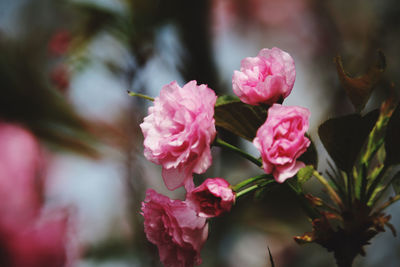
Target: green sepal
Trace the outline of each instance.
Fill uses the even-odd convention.
[[[312,165],[308,165],[299,170],[297,174],[297,180],[298,182],[301,186],[306,182],[313,176],[314,168]]]

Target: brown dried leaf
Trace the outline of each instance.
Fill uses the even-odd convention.
[[[362,110],[366,104],[374,88],[381,78],[386,66],[386,62],[384,54],[378,50],[378,60],[371,66],[370,66],[365,74],[358,77],[352,77],[344,70],[342,60],[340,56],[335,57],[334,61],[336,65],[338,74],[340,81],[352,103],[355,108],[358,112]]]

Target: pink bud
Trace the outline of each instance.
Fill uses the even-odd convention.
[[[199,216],[209,218],[218,216],[225,212],[230,211],[232,206],[235,201],[235,195],[231,188],[229,183],[225,180],[221,178],[208,178],[199,186],[195,188],[195,189],[188,193],[187,197],[187,201],[195,208],[199,215]]]

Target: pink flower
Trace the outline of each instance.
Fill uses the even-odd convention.
[[[305,152],[310,144],[310,140],[304,136],[309,126],[309,120],[310,113],[308,109],[296,106],[283,106],[279,104],[274,104],[268,111],[268,116],[266,121],[258,130],[253,143],[260,152],[262,157],[264,171],[268,174],[272,173],[276,181],[282,183],[287,179],[295,175],[299,169],[305,166],[304,162],[295,161],[299,156]]]
[[[1,228],[4,239],[3,243],[7,252],[7,257],[0,259],[0,266],[5,261],[9,267],[23,267],[27,266],[32,267],[41,267],[45,266],[50,267],[58,267],[65,266],[67,261],[66,244],[67,220],[66,215],[62,217],[53,219],[46,218],[42,220],[30,221],[22,224],[3,226]]]
[[[2,221],[16,220],[25,221],[38,213],[41,205],[40,197],[38,193],[41,188],[40,172],[41,158],[39,145],[35,138],[31,133],[19,126],[11,124],[0,122],[0,215]]]
[[[208,225],[205,218],[199,217],[193,209],[186,202],[178,200],[172,200],[167,197],[160,194],[149,188],[146,193],[146,197],[144,202],[142,202],[142,214],[144,217],[144,228],[147,238],[151,243],[155,244],[158,248],[160,259],[166,267],[188,267],[201,264],[200,251],[206,240],[208,235]]]
[[[66,64],[59,64],[52,69],[50,73],[50,79],[54,86],[62,92],[65,92],[68,87],[69,87],[70,81],[70,73]]]
[[[144,136],[144,154],[146,158],[154,163],[162,165],[162,175],[165,183],[169,190],[173,190],[183,185],[188,191],[194,187],[192,176],[193,173],[203,174],[209,167],[212,161],[210,146],[216,134],[214,115],[214,106],[217,98],[213,90],[204,85],[197,85],[196,81],[191,81],[181,88],[175,81],[162,88],[159,97],[155,98],[154,105],[149,108],[149,115],[144,118],[144,122],[140,126]]]
[[[242,60],[240,71],[235,71],[232,78],[233,90],[235,94],[239,97],[242,102],[253,105],[263,104],[267,104],[271,105],[276,102],[287,97],[290,93],[294,85],[296,74],[294,61],[290,55],[278,48],[275,47],[271,49],[262,49],[256,57],[248,57]]]
[[[44,187],[42,157],[39,144],[34,136],[27,130],[19,126],[0,122],[0,242],[0,266],[15,267],[56,267],[65,266],[67,259],[67,224],[68,216],[66,212],[57,212],[62,217],[52,218],[42,215],[42,195]]]
[[[72,39],[71,34],[68,30],[58,30],[51,38],[49,42],[48,48],[50,52],[54,55],[60,56],[65,54],[68,50],[70,46],[71,40]]]
[[[195,189],[188,193],[187,197],[187,201],[191,203],[200,216],[208,218],[218,216],[225,212],[230,211],[232,206],[235,201],[235,195],[231,188],[229,183],[225,180],[221,178],[208,178],[199,186],[195,188]]]

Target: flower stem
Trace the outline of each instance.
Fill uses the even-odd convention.
[[[258,180],[265,178],[269,178],[271,176],[266,174],[260,174],[262,175],[258,175],[245,180],[237,184],[232,187],[232,190],[236,192],[240,190],[242,188]]]
[[[335,191],[328,182],[318,171],[314,170],[313,174],[318,180],[322,185],[324,185],[328,192],[328,193],[333,201],[336,203],[337,203],[340,208],[343,208],[343,204],[342,201]]]
[[[241,191],[236,194],[236,198],[237,198],[245,194],[254,190],[260,186],[257,184],[254,185],[249,187],[244,189],[244,190]]]
[[[127,95],[139,97],[150,101],[154,101],[154,98],[151,97],[143,94],[133,92],[128,90],[127,93],[129,94]]]
[[[226,148],[234,152],[247,159],[259,167],[263,166],[262,165],[262,162],[258,159],[242,150],[237,147],[230,144],[218,138],[216,138],[213,144],[214,145],[219,147]]]

